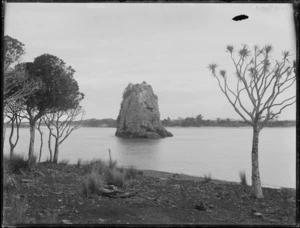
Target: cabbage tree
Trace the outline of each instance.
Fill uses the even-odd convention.
[[[236,52],[233,46],[227,46],[227,50],[234,66],[235,77],[228,76],[226,70],[217,70],[217,64],[210,64],[208,68],[218,83],[221,90],[234,109],[245,122],[252,126],[253,130],[252,149],[252,185],[254,196],[258,198],[263,198],[259,168],[258,150],[259,140],[259,134],[262,128],[266,126],[266,123],[278,117],[284,109],[294,104],[297,96],[293,93],[288,93],[289,89],[293,88],[296,79],[295,72],[295,62],[290,62],[290,55],[288,51],[283,51],[281,59],[275,60],[270,56],[273,49],[271,45],[267,45],[262,48],[254,46],[252,54],[247,45],[242,45],[242,48]],[[236,83],[232,84],[233,80]]]

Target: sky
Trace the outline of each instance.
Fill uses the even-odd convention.
[[[162,119],[169,117],[173,119],[180,117],[194,117],[200,113],[206,119],[226,118],[241,119],[222,93],[216,80],[211,75],[207,67],[209,63],[216,63],[226,69],[233,77],[233,65],[225,49],[227,45],[233,45],[238,49],[243,44],[263,46],[267,44],[273,45],[274,49],[273,56],[279,58],[282,50],[289,50],[294,60],[296,55],[296,45],[292,4],[222,4],[182,3],[178,4],[154,3],[38,3],[6,3],[5,20],[5,34],[17,39],[25,44],[26,53],[23,57],[22,61],[32,61],[37,57],[46,53],[54,55],[62,59],[76,70],[75,78],[78,82],[80,90],[86,95],[81,104],[86,111],[85,119],[117,118],[122,100],[122,93],[129,83],[141,83],[145,81],[152,86],[154,92],[158,97],[159,108]],[[278,120],[294,120],[296,116],[296,109],[294,105],[285,109]],[[250,17],[246,20],[236,22],[231,18],[244,13]],[[293,86],[288,95],[296,94],[296,90]]]

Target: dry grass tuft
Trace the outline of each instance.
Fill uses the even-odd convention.
[[[100,192],[100,190],[103,185],[103,183],[102,176],[95,172],[90,173],[87,177],[83,182],[83,193],[86,197],[87,196],[94,194],[99,194]]]
[[[60,161],[59,164],[64,165],[68,165],[69,164],[69,160],[68,159],[64,159]]]
[[[99,159],[95,160],[93,160],[89,162],[85,161],[85,162],[80,161],[80,165],[83,169],[85,173],[90,173],[95,172],[100,174],[104,174],[105,171],[108,167],[108,165],[103,161]]]
[[[78,159],[77,161],[77,165],[76,163],[77,167],[79,167],[80,168],[82,164],[82,160],[80,159]]]
[[[88,162],[83,162],[78,160],[77,165],[81,167],[84,171],[84,172],[89,174],[82,184],[83,188],[83,194],[87,196],[94,194],[99,194],[101,189],[105,185],[113,185],[118,187],[123,188],[130,182],[135,179],[137,175],[142,175],[133,167],[126,169],[117,167],[117,162],[110,159],[107,163],[99,159]]]
[[[207,183],[211,182],[212,180],[212,179],[210,172],[207,176],[205,173],[204,178],[204,182]]]
[[[17,187],[17,183],[13,176],[12,176],[5,172],[3,176],[3,190],[8,194],[12,193],[12,191],[14,191]]]
[[[123,187],[124,186],[126,181],[125,178],[125,174],[120,172],[119,170],[115,169],[107,169],[104,174],[105,180],[108,185],[114,185],[119,187]]]
[[[239,173],[240,181],[241,185],[246,186],[247,186],[247,184],[246,175],[244,171],[240,171]]]
[[[128,180],[132,179],[135,179],[138,174],[138,172],[136,168],[132,166],[130,168],[126,169],[125,176],[127,180],[130,179]]]
[[[32,159],[29,163],[24,157],[25,156],[18,155],[14,155],[11,157],[4,156],[4,161],[6,164],[6,170],[10,173],[21,173],[21,171],[19,170],[25,171],[29,171],[35,166],[37,159],[36,155],[35,157],[34,155]]]

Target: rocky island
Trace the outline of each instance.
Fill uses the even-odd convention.
[[[161,138],[174,136],[169,132],[161,125],[160,116],[158,104],[158,97],[154,93],[152,87],[145,82],[141,84],[134,84],[130,83],[125,90],[123,94],[123,99],[120,110],[117,120],[117,130],[115,135],[119,137],[130,138]]]

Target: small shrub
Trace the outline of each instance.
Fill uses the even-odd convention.
[[[93,160],[89,162],[85,161],[85,162],[80,161],[80,164],[85,173],[91,173],[93,172],[100,173],[100,174],[104,172],[104,171],[107,167],[107,164],[104,164],[106,163],[99,159],[97,160]]]
[[[87,177],[83,182],[83,194],[86,196],[88,196],[92,194],[98,194],[102,185],[103,185],[103,182],[101,177],[98,173],[92,172],[91,174],[87,176]]]
[[[205,173],[204,178],[204,182],[207,183],[211,182],[212,180],[212,179],[210,172],[207,176]]]
[[[9,175],[8,173],[4,173],[3,178],[3,190],[8,194],[9,194],[14,190],[16,189],[17,183],[13,176]]]
[[[81,167],[84,171],[84,173],[91,173],[92,169],[92,165],[89,163],[85,161],[86,162],[81,162]]]
[[[116,169],[107,169],[105,173],[105,180],[108,185],[114,185],[119,187],[123,187],[125,184],[125,178],[124,173],[122,173]]]
[[[118,171],[122,173],[126,172],[124,171],[126,170],[122,167],[116,169],[118,170]]]
[[[247,184],[246,175],[244,171],[240,171],[239,173],[240,181],[241,185],[246,186],[247,186]]]
[[[103,175],[108,168],[108,167],[107,163],[99,159],[97,160],[95,160],[91,162],[92,170],[93,171],[102,175]]]
[[[24,156],[19,155],[15,155],[10,158],[9,158],[7,162],[8,162],[8,171],[12,173],[20,173],[20,169],[23,170],[29,170],[30,168],[30,164],[28,164],[28,162],[24,157]]]
[[[130,168],[126,169],[125,175],[126,179],[135,179],[138,174],[138,172],[132,165]]]
[[[77,163],[77,167],[81,167],[82,160],[80,159],[78,159]]]
[[[137,172],[138,175],[143,176],[143,171],[139,170]]]
[[[68,165],[69,164],[69,160],[65,159],[64,159],[60,161],[59,164],[64,165]]]
[[[28,219],[26,218],[27,204],[27,199],[24,197],[20,197],[11,195],[5,200],[4,205],[3,216],[3,220],[4,224],[11,225],[20,224],[24,224],[28,223]]]
[[[110,161],[109,164],[109,168],[111,169],[115,169],[117,166],[117,161],[113,160],[115,161]]]

